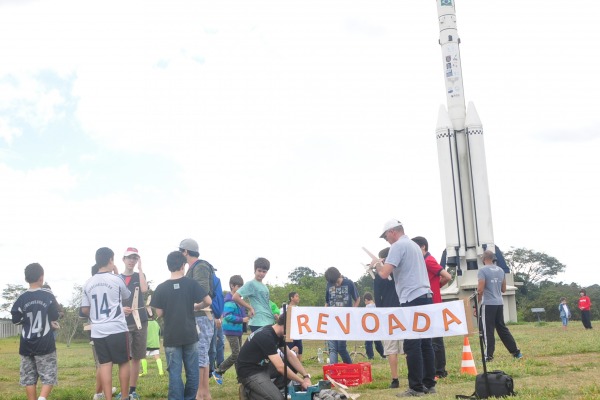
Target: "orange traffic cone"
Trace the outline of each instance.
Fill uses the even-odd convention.
[[[467,374],[476,376],[477,372],[471,349],[468,338],[467,336],[464,336],[463,351],[462,355],[461,370],[461,374]]]

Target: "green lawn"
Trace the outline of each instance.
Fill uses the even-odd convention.
[[[494,363],[487,364],[489,370],[500,369],[513,376],[519,399],[600,399],[600,323],[596,321],[596,330],[586,331],[576,322],[572,322],[568,331],[563,331],[559,323],[538,324],[534,323],[511,325],[511,330],[525,358],[516,362],[498,340]],[[65,400],[92,399],[95,382],[95,370],[89,343],[77,343],[68,348],[63,344],[58,344],[59,370],[59,385],[55,387],[51,398]],[[474,377],[460,374],[462,354],[462,337],[446,338],[447,367],[450,376],[438,382],[438,394],[427,396],[438,399],[454,399],[456,394],[471,394],[474,389]],[[19,374],[18,338],[0,339],[0,400],[25,400],[24,389],[18,385]],[[386,389],[389,383],[389,369],[386,361],[377,357],[372,363],[373,382],[352,389],[352,393],[361,393],[361,399],[396,399],[395,394],[406,389],[406,367],[404,359],[400,360],[401,390]],[[164,399],[167,393],[168,376],[159,377],[154,362],[149,359],[149,375],[139,379],[138,392],[143,399]],[[214,399],[237,399],[237,386],[235,372],[232,368],[225,376],[224,385],[220,387],[211,381],[211,393]],[[317,348],[325,346],[323,342],[305,342],[305,364],[314,379],[322,378],[322,366],[316,362]],[[470,337],[470,344],[476,359],[480,359],[479,341],[476,335]],[[354,350],[356,342],[348,342],[349,351]],[[363,343],[357,343],[359,351],[364,352]],[[481,362],[477,362],[478,372],[482,372]],[[118,386],[115,374],[113,386]],[[357,361],[365,361],[359,357]]]

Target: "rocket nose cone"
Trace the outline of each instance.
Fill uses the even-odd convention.
[[[480,118],[473,103],[474,102],[469,102],[465,118],[465,127],[481,127],[482,125]]]
[[[453,126],[448,113],[444,105],[441,105],[438,112],[438,117],[437,121],[436,130],[440,130],[441,129],[445,130],[449,129],[453,130]]]

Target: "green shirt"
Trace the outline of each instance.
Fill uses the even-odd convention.
[[[147,330],[147,349],[160,349],[160,326],[156,320],[149,320]]]
[[[264,326],[271,325],[275,323],[274,317],[271,311],[269,299],[269,290],[263,283],[255,280],[251,280],[243,285],[237,292],[240,296],[254,308],[255,315],[249,320],[248,326]]]
[[[280,315],[280,310],[276,303],[275,303],[272,301],[270,301],[270,303],[271,311],[274,316],[276,315]]]

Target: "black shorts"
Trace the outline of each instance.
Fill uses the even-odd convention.
[[[129,345],[129,332],[122,332],[120,333],[112,334],[103,338],[92,338],[97,356],[99,364],[113,363],[119,365],[129,361],[129,356],[130,352]]]

